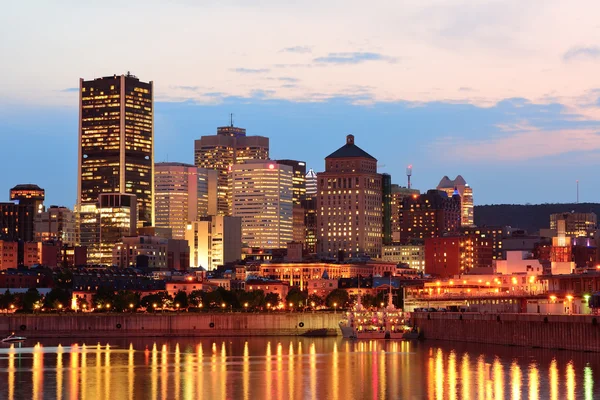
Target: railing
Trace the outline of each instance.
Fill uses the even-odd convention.
[[[424,293],[416,295],[407,294],[406,300],[416,300],[439,299],[449,299],[472,298],[479,298],[483,297],[488,298],[511,298],[516,297],[539,296],[547,295],[547,292],[543,291],[512,291],[508,293],[504,292],[477,292],[455,293]]]

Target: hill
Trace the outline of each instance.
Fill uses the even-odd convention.
[[[576,212],[593,212],[600,216],[600,203],[566,203],[562,204],[513,205],[509,204],[489,205],[474,206],[475,225],[480,226],[510,226],[514,228],[524,229],[529,233],[534,233],[538,231],[542,228],[548,228],[550,223],[550,214],[575,211]]]

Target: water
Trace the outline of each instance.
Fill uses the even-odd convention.
[[[600,382],[594,385],[594,377],[600,377],[600,358],[598,354],[428,341],[417,343],[397,341],[349,341],[339,338],[285,338],[152,339],[112,340],[109,345],[102,339],[74,343],[68,340],[46,340],[29,347],[0,347],[0,399],[195,399],[199,398],[214,399],[413,399],[600,399]]]

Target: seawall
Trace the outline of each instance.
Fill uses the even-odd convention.
[[[431,339],[517,346],[600,352],[600,316],[586,315],[551,315],[529,314],[490,314],[468,313],[447,313],[436,312],[432,313],[413,313],[413,324],[420,328],[425,339]]]
[[[11,332],[34,338],[85,337],[162,337],[175,336],[180,337],[239,336],[300,336],[304,335],[325,336],[335,336],[340,334],[338,324],[344,315],[339,313],[221,313],[121,314],[114,313],[102,314],[67,314],[33,315],[17,314],[0,316],[0,334],[7,334]]]

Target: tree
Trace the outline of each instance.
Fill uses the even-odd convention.
[[[188,297],[187,293],[183,291],[178,291],[173,300],[173,302],[177,308],[187,308],[188,306]]]
[[[239,304],[246,309],[246,303],[250,309],[261,307],[265,304],[265,293],[261,290],[255,290],[247,292],[239,290],[237,294]]]
[[[169,306],[172,302],[172,297],[165,291],[159,292],[149,295],[143,297],[140,301],[140,305],[150,311],[155,310],[155,304],[156,308],[160,308]]]
[[[271,307],[273,307],[279,304],[281,300],[278,293],[266,293],[264,301],[266,305],[269,304],[270,304]]]
[[[45,296],[44,301],[44,306],[51,309],[61,309],[67,307],[71,304],[71,294],[67,291],[61,288],[55,287]]]
[[[200,290],[196,290],[191,292],[188,296],[188,305],[194,307],[199,307],[201,303],[203,307],[204,305],[204,298],[205,292],[204,292]]]
[[[123,312],[125,310],[130,310],[132,311],[139,308],[140,302],[140,294],[135,292],[123,290],[117,293],[114,297],[111,309],[113,309],[119,312]]]
[[[92,297],[92,303],[93,307],[100,309],[106,308],[107,305],[111,306],[114,305],[115,299],[115,293],[113,289],[104,286],[100,286],[96,292]]]
[[[296,308],[301,307],[306,304],[306,301],[308,297],[308,293],[306,291],[302,291],[296,287],[292,287],[288,292],[286,299],[286,304],[288,307],[291,302],[292,308]]]
[[[15,299],[16,299],[14,294],[12,293],[7,289],[4,294],[0,296],[0,309],[6,309],[10,308],[10,305],[14,305]]]
[[[314,307],[322,306],[324,303],[324,302],[323,298],[313,293],[314,294],[310,294],[307,299],[307,305],[308,303],[312,308],[314,303]]]
[[[23,296],[23,309],[29,311],[33,310],[36,304],[37,303],[41,300],[42,296],[41,296],[36,288],[30,288]]]
[[[223,303],[223,299],[221,295],[222,291],[218,290],[214,290],[216,291],[207,292],[204,296],[204,305],[208,308],[220,308],[222,303]]]
[[[343,289],[334,289],[326,298],[326,303],[329,308],[342,308],[346,307],[349,300],[349,296],[347,291]]]

